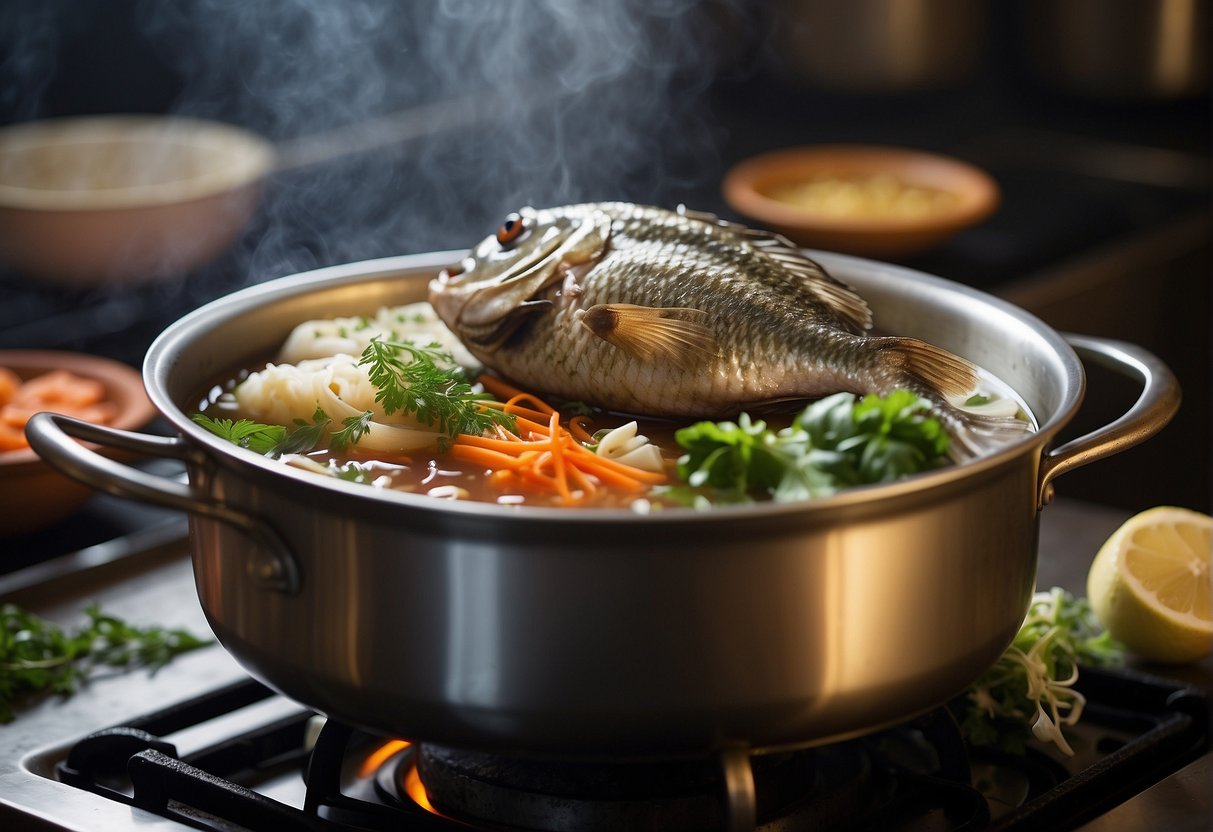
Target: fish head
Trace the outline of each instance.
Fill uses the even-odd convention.
[[[501,345],[528,317],[548,311],[553,303],[541,296],[564,276],[562,267],[587,264],[601,257],[610,234],[611,218],[603,211],[575,205],[568,209],[537,210],[527,207],[509,215],[495,233],[482,240],[459,263],[441,271],[429,284],[429,300],[439,317],[464,342],[490,351]]]

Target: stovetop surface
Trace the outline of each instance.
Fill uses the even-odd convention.
[[[180,829],[180,824],[76,790],[55,780],[54,769],[77,740],[103,727],[124,724],[166,706],[248,680],[247,675],[221,647],[213,646],[180,657],[153,675],[140,670],[99,675],[74,697],[37,700],[22,708],[15,722],[0,728],[0,816],[32,823],[35,816],[43,819],[46,828],[79,830]],[[206,620],[196,599],[191,568],[180,527],[167,524],[158,532],[147,532],[126,551],[111,544],[35,568],[43,573],[33,582],[20,570],[0,579],[0,600],[13,601],[64,624],[77,621],[84,603],[94,599],[115,613],[135,620],[207,632]],[[1145,791],[1089,822],[1087,830],[1142,829],[1141,817],[1167,812],[1169,830],[1205,829],[1213,815],[1207,782],[1212,772],[1208,752],[1158,784],[1142,783]],[[1042,514],[1041,585],[1073,583],[1077,563],[1088,562],[1087,554],[1123,517],[1119,511],[1061,500]],[[207,745],[219,734],[278,719],[307,717],[307,708],[275,695],[204,727],[181,731],[172,737],[183,757]],[[303,800],[298,773],[270,779],[260,786],[270,798],[294,804]],[[1169,673],[1182,677],[1173,683],[1209,689],[1213,667],[1209,661]]]

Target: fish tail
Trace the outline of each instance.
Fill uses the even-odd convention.
[[[951,402],[966,399],[978,389],[979,377],[976,367],[968,361],[946,350],[913,338],[881,338],[880,352],[884,366],[893,370],[891,382],[887,387],[906,387],[931,402],[934,415],[943,422],[951,438],[949,456],[955,463],[971,459],[1004,446],[1022,436],[1030,427],[1026,421],[1015,417],[974,413],[956,406]]]

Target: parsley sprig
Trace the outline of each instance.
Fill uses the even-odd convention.
[[[514,417],[497,410],[484,407],[481,402],[491,399],[491,395],[473,392],[465,370],[456,363],[453,357],[436,343],[423,346],[405,341],[375,338],[364,350],[359,363],[368,366],[370,382],[377,388],[376,400],[388,414],[399,412],[414,415],[422,425],[435,425],[452,439],[460,433],[479,435],[495,423],[513,429]]]
[[[156,670],[179,654],[212,643],[210,639],[199,638],[182,629],[168,629],[156,626],[138,627],[102,611],[96,603],[85,607],[88,623],[70,632],[13,604],[4,604],[0,609],[3,627],[0,631],[0,722],[11,722],[15,715],[14,708],[19,701],[41,694],[71,694],[87,681],[95,668],[102,666],[125,668],[141,666]]]

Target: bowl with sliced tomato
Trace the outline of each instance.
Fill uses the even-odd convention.
[[[0,539],[37,531],[68,517],[82,506],[94,492],[88,487],[53,470],[28,446],[23,429],[30,416],[41,411],[53,411],[99,424],[126,429],[141,428],[151,421],[155,412],[145,392],[139,372],[122,362],[87,354],[64,351],[0,350]]]

